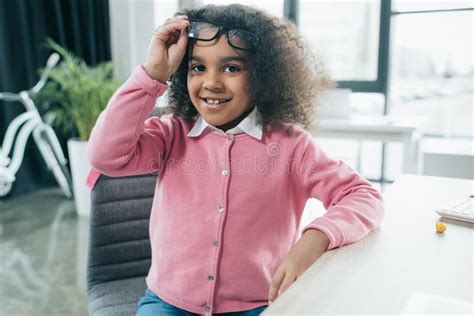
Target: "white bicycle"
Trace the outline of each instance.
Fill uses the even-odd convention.
[[[67,198],[72,198],[72,185],[71,178],[64,155],[57,137],[53,129],[47,124],[43,120],[33,100],[33,98],[44,86],[49,76],[51,69],[56,65],[60,58],[57,53],[53,53],[48,59],[46,67],[39,81],[33,88],[19,92],[18,94],[5,92],[0,92],[0,100],[11,101],[17,101],[25,106],[26,112],[19,115],[8,125],[0,151],[0,197],[5,196],[11,191],[12,185],[15,180],[15,175],[20,167],[23,159],[27,140],[31,134],[46,164],[48,169],[52,171],[61,189]],[[14,142],[15,144],[11,158],[9,157]]]

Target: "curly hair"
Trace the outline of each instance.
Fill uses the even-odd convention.
[[[275,17],[255,8],[238,4],[224,5],[214,5],[210,4],[196,9],[187,9],[175,15],[185,14],[190,19],[201,19],[228,28],[238,28],[256,33],[259,38],[259,45],[252,59],[249,82],[249,93],[262,117],[262,129],[283,127],[286,131],[291,130],[291,124],[296,124],[309,131],[316,132],[316,107],[325,91],[335,86],[320,63],[316,59],[302,37],[298,33],[296,25],[289,20]],[[190,120],[198,113],[192,103],[187,88],[188,50],[175,74],[170,78],[169,101],[169,111]],[[194,45],[191,39],[187,45]]]

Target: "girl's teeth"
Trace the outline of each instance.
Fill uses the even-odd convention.
[[[210,104],[217,104],[225,102],[227,100],[216,100],[206,99],[206,102]]]

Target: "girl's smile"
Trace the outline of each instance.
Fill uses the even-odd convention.
[[[218,109],[223,106],[228,104],[232,99],[218,99],[211,97],[200,97],[202,103],[204,107],[206,107],[210,110],[214,109]]]
[[[228,44],[226,36],[223,34],[211,42],[196,41],[191,49],[188,67],[188,81],[187,79],[188,90],[191,100],[196,109],[206,122],[212,125],[220,128],[224,131],[238,125],[248,111],[254,107],[248,94],[248,84],[251,53],[235,49]]]

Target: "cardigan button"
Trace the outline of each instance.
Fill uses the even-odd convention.
[[[208,276],[208,280],[212,281],[213,279],[214,281],[214,276],[210,275]]]
[[[211,309],[210,306],[206,306],[205,309],[208,313]]]
[[[228,170],[223,170],[222,173],[223,176],[227,176],[228,174]]]

